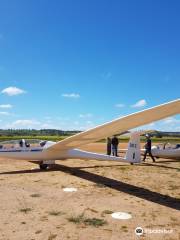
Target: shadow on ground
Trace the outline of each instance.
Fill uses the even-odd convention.
[[[70,167],[63,165],[55,164],[53,168],[48,170],[49,171],[61,171],[81,178],[95,183],[104,185],[106,187],[117,190],[117,191],[126,193],[140,198],[146,200],[168,207],[173,209],[180,210],[180,199],[176,198],[156,192],[154,192],[145,188],[132,185],[132,184],[125,183],[121,181],[109,178],[85,171],[78,167]],[[47,171],[42,171],[38,169],[33,169],[35,170],[24,170],[18,171],[4,172],[0,173],[0,175],[18,174],[39,173],[43,174],[43,173]]]

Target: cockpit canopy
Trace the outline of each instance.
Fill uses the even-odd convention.
[[[18,140],[12,140],[8,141],[0,142],[0,149],[16,149],[21,148],[19,149],[24,148],[40,148],[44,147],[47,141],[40,140],[36,139],[22,139]]]
[[[179,149],[180,148],[180,144],[173,144],[166,142],[168,143],[160,144],[156,147],[159,149]]]

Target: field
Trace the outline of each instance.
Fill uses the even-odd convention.
[[[5,141],[13,140],[28,139],[38,139],[52,141],[60,141],[68,137],[69,136],[60,135],[62,136],[41,136],[43,135],[35,136],[31,136],[27,135],[29,136],[0,136],[0,142]],[[152,142],[158,143],[162,143],[166,142],[175,143],[180,142],[180,138],[178,137],[164,137],[160,138],[154,137],[152,138]],[[129,137],[124,136],[120,136],[122,137],[119,137],[120,142],[122,142],[124,143],[129,141]],[[145,142],[146,140],[146,138],[145,137],[141,137],[141,142]],[[104,139],[102,140],[98,141],[100,142],[106,142],[106,140]]]
[[[58,161],[55,167],[47,171],[40,171],[34,164],[23,161],[10,160],[0,159],[0,240],[50,240],[54,239],[59,240],[117,240],[150,239],[176,240],[180,239],[180,191],[179,193],[180,161],[159,159],[154,163],[149,159],[144,163],[137,165],[132,165],[121,163],[76,160]],[[169,233],[146,233],[142,236],[136,236],[134,231],[137,226],[150,230],[169,230]],[[111,217],[111,213],[120,211],[132,214],[132,218],[127,220],[116,220]],[[103,152],[105,151],[105,143],[96,143],[85,146],[84,150]],[[77,188],[77,192],[68,193],[62,190],[66,187],[73,187]],[[127,143],[121,143],[120,148],[126,148]]]

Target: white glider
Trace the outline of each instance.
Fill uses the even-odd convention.
[[[171,159],[180,160],[180,144],[171,145],[171,144],[166,145],[164,144],[159,144],[161,145],[156,145],[152,146],[151,151],[151,152],[153,156],[154,157],[158,158],[162,158]],[[127,151],[127,149],[121,149],[117,152],[122,153],[128,152]],[[140,149],[141,154],[143,155],[145,153],[145,149],[143,148],[144,149]]]
[[[44,141],[40,141],[35,144],[36,140],[34,142],[30,142],[30,140],[25,141],[24,139],[20,142],[15,141],[3,142],[0,143],[0,157],[4,158],[15,159],[19,159],[31,161],[40,163],[40,168],[44,169],[47,168],[48,164],[53,164],[55,160],[76,159],[88,159],[101,160],[116,161],[127,162],[131,163],[140,162],[140,148],[139,133],[133,133],[130,139],[127,152],[124,158],[120,157],[108,156],[108,155],[89,152],[83,151],[79,149],[82,146],[102,139],[112,135],[156,121],[180,113],[180,99],[177,100],[157,106],[135,113],[125,116],[83,132],[67,138],[63,140],[58,142]]]
[[[160,158],[175,159],[180,160],[180,144],[171,145],[169,144],[167,145],[166,144],[162,145],[152,146],[152,148],[151,152],[154,157]]]
[[[180,160],[180,144],[176,144],[175,146],[171,145],[165,146],[166,145],[162,146],[161,145],[155,146],[153,146],[151,151],[153,156],[157,157],[158,158],[167,158]]]

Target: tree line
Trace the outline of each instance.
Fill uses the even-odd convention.
[[[6,136],[10,137],[19,136],[70,136],[81,132],[82,131],[74,130],[67,130],[49,129],[42,129],[38,130],[34,129],[0,129],[0,136]],[[164,137],[180,137],[180,132],[166,132],[153,130],[148,133],[153,137],[161,138]],[[127,131],[122,133],[117,134],[118,136],[129,132]],[[146,133],[142,134],[145,135]]]
[[[72,130],[74,131],[67,130],[66,132],[66,130],[48,129],[42,129],[38,130],[34,129],[0,129],[0,136],[33,136],[70,136],[81,132],[80,131]]]

